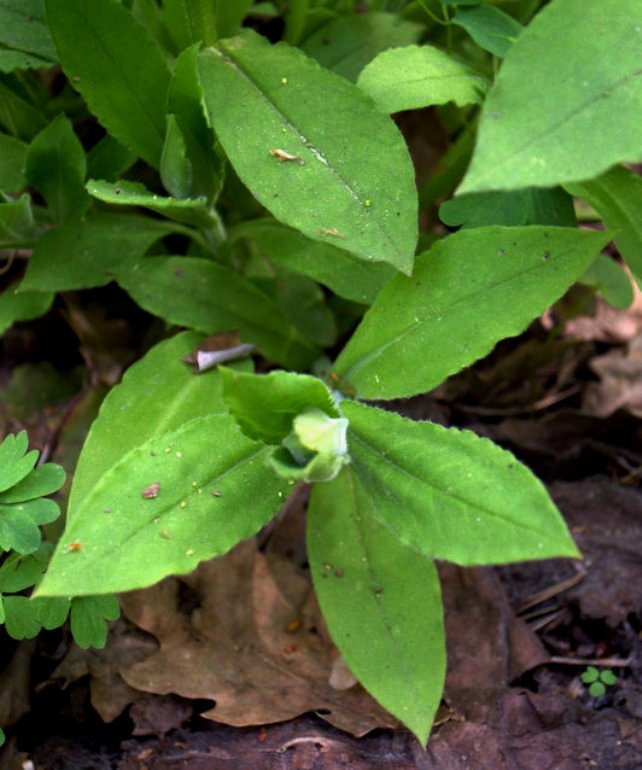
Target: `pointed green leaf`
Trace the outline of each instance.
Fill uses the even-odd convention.
[[[160,175],[164,187],[174,198],[185,199],[190,197],[193,186],[193,170],[187,154],[186,143],[179,125],[174,115],[168,114],[166,118],[166,133],[160,163]]]
[[[417,236],[417,208],[414,173],[404,140],[393,122],[379,111],[359,89],[305,57],[302,52],[283,43],[273,46],[251,33],[224,41],[200,54],[198,63],[205,102],[212,124],[235,170],[254,195],[276,218],[302,231],[310,238],[336,245],[366,260],[387,262],[405,272],[410,272]]]
[[[313,486],[309,510],[307,542],[309,559],[316,593],[331,634],[350,669],[364,687],[388,710],[412,730],[421,743],[425,745],[442,693],[446,664],[442,605],[438,576],[431,560],[402,544],[373,518],[370,502],[353,470],[347,466],[334,481]]]
[[[522,26],[512,17],[495,6],[479,4],[475,7],[458,7],[452,23],[465,29],[478,46],[500,58],[504,58],[522,31]]]
[[[584,199],[599,213],[607,227],[614,231],[615,242],[626,263],[642,285],[642,178],[631,170],[618,166],[608,171],[595,179],[570,184],[565,186],[572,194]]]
[[[0,123],[7,131],[18,139],[27,142],[31,141],[36,134],[46,126],[47,122],[42,113],[27,100],[14,91],[8,84],[0,81]]]
[[[64,114],[60,114],[34,138],[30,145],[25,158],[25,175],[28,182],[43,196],[55,220],[60,223],[73,219],[79,219],[90,202],[84,187],[86,168],[86,157],[82,146],[72,127],[71,123]]]
[[[20,140],[5,134],[0,134],[0,190],[6,193],[17,193],[23,189],[26,185],[26,180],[23,171],[25,156],[28,145]]]
[[[21,290],[52,291],[61,291],[102,286],[113,280],[115,271],[122,265],[133,264],[142,257],[152,244],[172,233],[184,231],[181,225],[142,216],[100,212],[88,217],[80,223],[65,225],[48,231],[37,243],[30,260],[21,286]]]
[[[510,453],[471,432],[445,428],[433,423],[408,420],[396,414],[351,402],[344,402],[343,410],[350,423],[348,442],[354,470],[375,517],[387,526],[398,539],[427,555],[462,565],[491,564],[563,556],[578,557],[579,553],[556,507],[537,478]]]
[[[488,227],[461,231],[441,240],[419,257],[412,277],[398,276],[385,287],[338,358],[335,367],[336,373],[356,387],[359,397],[367,399],[406,397],[433,389],[445,379],[488,353],[499,340],[520,333],[536,317],[555,301],[579,278],[610,238],[609,234],[562,228],[534,226],[521,228]]]
[[[91,4],[80,0],[45,0],[49,25],[62,66],[71,84],[82,94],[90,109],[110,133],[154,167],[158,167],[165,133],[165,120],[164,109],[169,79],[169,73],[160,49],[145,29],[124,6],[111,0],[92,0]]]
[[[215,370],[198,375],[182,359],[191,353],[202,339],[202,335],[194,332],[184,332],[158,344],[126,371],[120,384],[113,388],[102,403],[99,415],[93,424],[83,447],[75,472],[69,499],[68,517],[74,517],[80,503],[102,476],[119,461],[124,454],[157,435],[175,430],[187,421],[200,416],[228,411],[223,399],[221,377]]]
[[[414,22],[404,19],[398,14],[379,12],[369,12],[350,15],[341,15],[320,27],[301,45],[304,51],[326,68],[352,81],[356,81],[363,68],[379,54],[387,49],[418,42],[422,33],[422,26]]]
[[[0,334],[2,334],[16,322],[31,320],[40,317],[48,312],[54,300],[54,294],[50,292],[17,292],[14,286],[8,286],[0,295]]]
[[[275,515],[289,488],[264,464],[270,449],[245,437],[230,415],[213,414],[191,420],[175,431],[155,436],[131,450],[109,469],[84,497],[69,522],[38,591],[38,595],[87,595],[123,591],[150,585],[170,574],[182,574],[192,571],[199,562],[225,553],[238,542],[253,535]]]
[[[5,202],[0,202],[0,246],[14,246],[29,242],[37,238],[41,231],[34,218],[31,201],[31,197],[27,194],[23,194],[16,200]]]
[[[607,0],[589,4],[582,0],[552,0],[525,29],[510,51],[484,104],[477,145],[469,171],[460,188],[460,192],[540,186],[549,187],[556,184],[593,178],[617,162],[642,160],[639,126],[642,113],[642,70],[640,66],[640,48],[642,44],[642,21],[639,0]]]
[[[334,418],[340,416],[331,393],[325,384],[315,377],[282,371],[275,371],[265,375],[257,375],[220,367],[225,402],[244,433],[251,438],[270,444],[279,444],[291,431],[294,418],[309,408],[316,407]]]
[[[481,75],[434,46],[424,45],[390,49],[380,54],[362,70],[357,81],[358,87],[373,99],[382,111],[390,113],[453,102],[459,106],[481,103],[489,84]]]
[[[268,358],[289,368],[307,368],[318,353],[317,347],[302,338],[274,301],[253,285],[249,280],[229,268],[210,260],[187,257],[149,257],[126,269],[120,267],[115,278],[140,306],[174,324],[200,330],[208,334],[238,329],[244,342],[255,343]]]

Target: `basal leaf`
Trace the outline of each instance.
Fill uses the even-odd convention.
[[[160,49],[145,29],[124,6],[111,0],[94,0],[90,3],[79,0],[45,0],[48,22],[62,66],[71,84],[82,94],[90,109],[110,133],[154,167],[158,167],[165,133],[165,103],[169,78],[169,73]]]
[[[388,262],[401,271],[411,272],[417,235],[417,206],[413,170],[405,143],[392,121],[376,109],[370,100],[353,85],[326,70],[283,42],[273,47],[250,31],[242,36],[222,41],[199,55],[199,69],[208,115],[236,172],[254,195],[276,218],[306,234],[310,238],[339,246],[366,260]]]
[[[391,49],[381,53],[362,70],[357,81],[358,87],[373,99],[382,111],[390,113],[452,102],[459,106],[482,103],[488,84],[484,77],[439,49],[425,45]]]
[[[488,353],[499,340],[519,333],[561,295],[581,276],[610,238],[609,234],[566,228],[533,226],[521,228],[492,227],[463,230],[440,241],[419,257],[412,277],[397,276],[381,292],[337,360],[334,371],[352,384],[361,398],[369,399],[406,397],[433,389],[445,379]]]
[[[119,267],[136,263],[155,242],[172,233],[184,231],[181,225],[137,215],[100,212],[87,217],[83,222],[66,225],[50,230],[38,241],[30,259],[25,276],[20,290],[61,291],[102,286],[110,282]]]
[[[586,200],[600,215],[608,228],[614,231],[615,242],[622,256],[642,286],[642,178],[631,170],[618,166],[594,179],[570,184],[565,186],[571,193]]]
[[[225,553],[239,541],[255,534],[277,511],[289,488],[264,464],[270,449],[245,437],[230,415],[212,414],[190,420],[175,431],[154,436],[130,451],[108,470],[81,501],[75,515],[70,519],[38,591],[38,595],[88,595],[128,590],[149,585],[170,574],[182,574],[192,571],[200,561]]]
[[[2,334],[16,322],[30,320],[38,318],[48,312],[54,300],[54,294],[50,292],[17,292],[13,286],[8,286],[0,295],[0,334]]]
[[[388,710],[398,718],[425,744],[441,697],[446,667],[443,616],[438,576],[431,560],[401,543],[373,517],[369,498],[352,468],[348,465],[334,481],[314,485],[308,513],[307,542],[310,565],[316,593],[331,635],[352,672],[366,689]]]
[[[276,370],[266,375],[259,375],[221,368],[225,401],[230,411],[245,434],[254,439],[271,444],[279,444],[291,431],[294,418],[307,409],[316,408],[333,417],[340,417],[335,402],[327,386],[315,377]]]
[[[510,453],[471,432],[445,428],[431,422],[416,422],[392,413],[352,402],[344,402],[342,409],[350,424],[348,439],[352,467],[374,517],[386,525],[397,538],[426,555],[463,565],[490,564],[564,556],[577,557],[579,553],[556,507],[537,478]]]
[[[422,26],[414,22],[404,19],[396,13],[372,12],[338,16],[319,28],[301,45],[304,51],[326,68],[352,81],[356,81],[363,68],[379,54],[387,49],[417,42],[422,35]]]
[[[622,160],[634,162],[642,159],[639,125],[642,112],[642,69],[640,65],[642,19],[638,0],[608,0],[589,4],[581,0],[551,0],[525,29],[508,54],[483,107],[477,145],[469,171],[460,188],[460,192],[540,186],[549,187],[557,184],[593,178]]]
[[[209,334],[238,329],[244,342],[255,343],[268,358],[289,368],[307,368],[318,354],[318,348],[301,337],[273,300],[258,289],[246,278],[233,270],[211,260],[187,257],[159,257],[148,257],[127,269],[122,268],[117,271],[117,281],[144,309],[175,324],[199,330]]]

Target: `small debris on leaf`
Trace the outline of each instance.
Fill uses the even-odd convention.
[[[158,497],[159,492],[160,488],[160,482],[154,482],[149,485],[144,489],[142,493],[142,497],[146,499],[152,499]]]

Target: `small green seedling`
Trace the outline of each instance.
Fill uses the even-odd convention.
[[[589,693],[592,697],[597,698],[605,695],[607,686],[614,686],[617,682],[617,678],[610,669],[599,670],[593,666],[588,666],[580,677],[583,683],[588,686]]]

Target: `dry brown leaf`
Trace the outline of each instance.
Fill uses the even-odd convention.
[[[600,378],[600,382],[589,385],[584,393],[583,408],[586,413],[601,417],[607,417],[622,408],[637,417],[642,417],[642,333],[638,333],[629,343],[626,350],[614,349],[602,356],[594,358],[590,363],[591,368]]]
[[[337,692],[330,684],[333,650],[316,631],[320,619],[307,581],[290,568],[288,600],[275,581],[268,562],[252,541],[241,544],[225,557],[201,564],[195,572],[183,579],[171,578],[152,588],[124,595],[121,600],[124,611],[131,620],[159,640],[160,650],[145,660],[123,670],[124,679],[136,689],[159,694],[174,693],[187,698],[213,700],[216,705],[201,716],[235,726],[261,725],[287,720],[309,711],[317,711],[330,723],[358,737],[377,727],[394,727],[397,723],[359,687]],[[283,580],[285,565],[281,561],[278,582]]]
[[[631,340],[642,331],[642,292],[634,280],[631,280],[635,299],[628,309],[616,309],[605,302],[599,294],[595,299],[596,305],[595,314],[575,317],[566,323],[564,331],[566,336],[586,341],[595,341],[617,343],[623,343]]]

